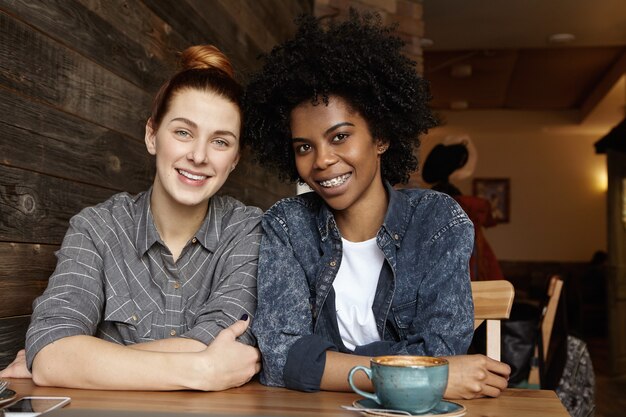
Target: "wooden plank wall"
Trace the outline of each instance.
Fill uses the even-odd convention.
[[[5,367],[22,346],[33,299],[43,291],[56,262],[54,254],[64,235],[70,217],[86,206],[95,204],[120,191],[134,193],[147,189],[152,183],[154,165],[143,144],[144,127],[153,93],[174,68],[175,52],[197,43],[214,43],[231,58],[241,81],[258,66],[257,56],[294,32],[294,16],[312,10],[312,1],[308,0],[45,0],[0,0],[0,368]],[[280,183],[249,161],[243,160],[224,187],[224,192],[265,209],[280,197],[292,194],[294,187]]]

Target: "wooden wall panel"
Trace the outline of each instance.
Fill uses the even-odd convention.
[[[134,140],[129,137],[44,105],[27,99],[9,90],[5,90],[0,105],[0,124],[4,137],[12,139],[0,141],[0,152],[3,164],[71,180],[134,193],[147,189],[150,185],[154,169],[153,157],[148,154],[143,141]]]
[[[193,43],[190,39],[186,39],[178,32],[173,30],[167,22],[152,12],[143,2],[136,0],[132,1],[124,0],[76,0],[88,9],[99,16],[127,38],[134,40],[145,49],[145,54],[171,70],[175,68],[176,60],[176,52],[182,50]]]
[[[144,0],[143,2],[157,15],[171,26],[173,30],[179,33],[192,44],[212,43],[221,49],[231,60],[237,72],[244,73],[255,61],[261,51],[255,46],[254,42],[239,29],[237,22],[225,13],[221,5],[216,1],[196,1],[192,0],[180,2],[167,2],[160,0]]]
[[[148,91],[163,82],[169,74],[158,59],[154,56],[150,56],[142,45],[143,38],[128,37],[121,33],[110,23],[77,2],[70,0],[22,0],[6,3],[6,11],[14,15],[19,15],[20,19],[58,41],[88,57],[103,67],[138,86]]]
[[[267,14],[267,10],[258,2],[232,2],[220,0],[215,2],[211,10],[202,7],[203,0],[190,0],[190,2],[198,12],[207,18],[217,7],[239,24],[239,38],[243,37],[251,43],[251,47],[253,47],[260,51],[269,51],[277,43],[277,39],[274,33],[263,30],[267,22],[273,18],[275,14]]]
[[[32,313],[32,301],[43,292],[47,285],[48,278],[56,263],[54,252],[60,247],[56,245],[27,244],[13,243],[0,243],[0,282],[0,318],[15,315],[27,315]]]
[[[0,165],[0,241],[32,243],[59,244],[62,240],[67,230],[69,219],[84,207],[94,205],[105,200],[116,192],[112,190],[65,180],[20,169],[12,168]]]
[[[288,38],[295,32],[296,27],[294,20],[303,13],[309,10],[309,6],[306,0],[299,1],[282,1],[278,8],[276,2],[268,1],[251,1],[239,2],[240,8],[240,13],[245,16],[255,16],[258,23],[254,25],[243,24],[239,26],[252,38],[257,40],[262,33],[267,26],[268,22],[281,22],[267,32],[268,37],[277,41]],[[229,0],[218,0],[225,10],[237,10],[228,8],[232,2]],[[269,52],[274,45],[272,44],[259,44],[259,47],[265,52]],[[240,19],[237,16],[235,20]]]
[[[115,75],[86,58],[69,49],[22,22],[14,19],[3,12],[0,15],[0,31],[3,35],[3,40],[0,44],[0,84],[19,93],[84,118],[139,139],[143,137],[145,122],[151,100],[151,96],[131,83]]]
[[[5,368],[14,358],[18,350],[24,347],[25,334],[30,320],[30,316],[16,316],[8,318],[0,318],[0,369]]]

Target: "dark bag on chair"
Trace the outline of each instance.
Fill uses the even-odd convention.
[[[572,417],[589,417],[594,415],[595,407],[595,379],[592,362],[587,348],[585,342],[573,336],[569,335],[567,338],[567,356],[561,377],[556,388],[557,395]]]
[[[541,382],[541,389],[555,390],[559,398],[572,417],[593,417],[595,410],[595,377],[592,362],[585,342],[568,333],[566,304],[565,303],[566,298],[561,295],[555,317],[555,324],[549,341],[547,358],[543,358],[542,354],[544,341],[539,336],[539,359]]]
[[[532,358],[536,341],[537,325],[538,317],[531,317],[526,319],[510,319],[502,323],[502,350],[501,356],[502,362],[507,363],[511,368],[511,373],[509,379],[509,386],[515,386],[528,379]]]

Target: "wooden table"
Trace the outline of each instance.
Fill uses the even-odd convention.
[[[18,397],[29,395],[52,396],[69,396],[73,401],[65,408],[74,409],[105,410],[129,410],[159,412],[214,414],[226,414],[306,417],[311,416],[332,416],[361,417],[360,413],[340,409],[340,405],[348,405],[360,397],[353,393],[322,392],[306,393],[284,389],[266,387],[255,381],[249,383],[242,387],[220,392],[207,393],[190,391],[164,392],[120,391],[106,391],[40,387],[34,385],[31,380],[12,379],[9,387],[18,393]],[[508,389],[498,398],[456,401],[467,407],[467,417],[491,416],[532,417],[542,416],[559,417],[570,416],[553,391]],[[80,415],[88,416],[96,413],[86,412]]]

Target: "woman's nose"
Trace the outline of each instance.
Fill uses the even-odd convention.
[[[196,164],[202,164],[208,162],[208,151],[209,151],[207,142],[205,141],[195,140],[192,148],[187,155],[188,160],[192,161]]]
[[[320,146],[317,150],[315,161],[315,167],[318,169],[325,169],[330,166],[337,162],[338,158],[330,147],[326,146]]]

